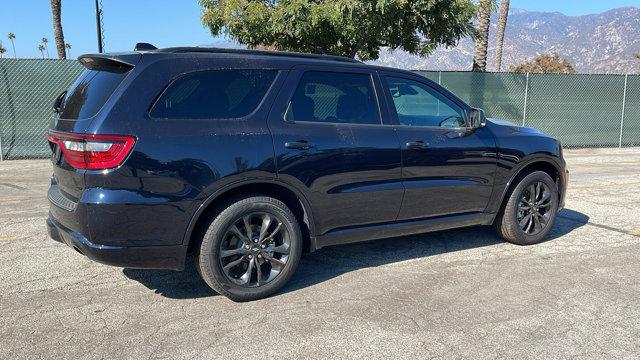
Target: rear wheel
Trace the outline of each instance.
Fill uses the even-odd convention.
[[[302,237],[299,225],[293,213],[285,204],[274,198],[262,196],[254,196],[237,199],[229,203],[215,218],[210,225],[202,241],[198,258],[199,271],[207,284],[221,294],[235,301],[251,301],[269,296],[282,287],[290,278],[296,270],[302,252]]]
[[[554,223],[558,208],[558,190],[556,184],[547,173],[540,171],[534,171],[523,177],[513,190],[510,195],[496,222],[496,228],[501,237],[510,242],[521,245],[528,245],[540,242],[545,238]]]

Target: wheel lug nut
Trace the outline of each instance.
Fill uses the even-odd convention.
[[[245,249],[249,249],[251,247],[249,245],[245,245],[244,247]]]
[[[254,256],[250,255],[249,254],[248,259],[252,259],[253,257]]]
[[[259,253],[258,258],[262,258],[262,255],[260,254]]]
[[[267,245],[263,244],[261,246],[263,249],[267,247],[265,246]]]

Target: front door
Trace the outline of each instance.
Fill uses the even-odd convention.
[[[490,199],[496,167],[496,147],[493,135],[484,127],[473,129],[469,127],[467,115],[469,109],[464,103],[440,90],[438,86],[420,78],[391,74],[386,74],[382,79],[392,115],[397,123],[398,135],[402,149],[403,167],[402,171],[404,184],[406,190],[398,220],[404,220],[484,211]]]
[[[336,229],[395,220],[402,202],[403,188],[401,176],[401,158],[399,142],[394,127],[382,126],[380,106],[376,93],[382,90],[375,74],[366,69],[345,68],[341,69],[319,67],[297,68],[290,73],[269,118],[269,127],[272,133],[279,179],[299,189],[309,201],[315,222],[316,235],[322,235]]]

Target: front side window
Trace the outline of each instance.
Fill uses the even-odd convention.
[[[310,71],[303,74],[293,96],[288,105],[285,116],[285,120],[294,122],[298,121],[326,123],[375,124],[380,124],[380,119],[376,97],[373,86],[370,74],[323,72]]]
[[[401,78],[389,77],[385,77],[386,85],[391,96],[398,118],[400,125],[417,126],[425,126],[451,128],[457,128],[466,126],[464,110],[448,98],[428,86],[416,81]]]
[[[221,119],[238,118],[246,116],[253,112],[263,99],[277,74],[277,70],[213,70],[190,73],[177,79],[165,90],[155,104],[150,112],[151,118],[178,119]]]

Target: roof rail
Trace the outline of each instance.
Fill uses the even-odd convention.
[[[231,54],[254,55],[290,57],[294,57],[323,60],[328,60],[352,63],[362,63],[356,59],[345,57],[332,55],[318,54],[303,53],[280,51],[270,51],[264,50],[242,49],[219,48],[211,47],[174,47],[172,48],[166,48],[157,50],[156,52],[185,53],[193,52],[202,53],[216,53]]]

